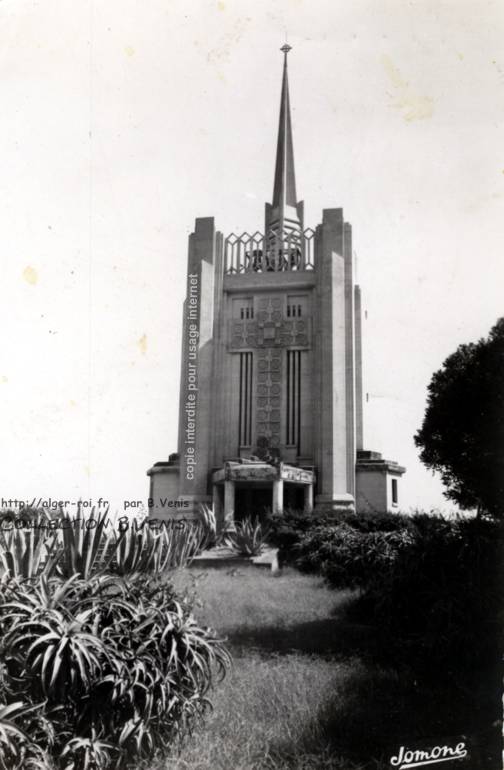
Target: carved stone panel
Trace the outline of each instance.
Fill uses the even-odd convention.
[[[257,442],[261,444],[260,439],[266,439],[269,446],[273,449],[278,449],[280,445],[281,425],[281,413],[282,351],[272,348],[259,350],[257,354],[257,377],[256,392],[257,396],[256,421],[256,432]]]
[[[228,330],[229,350],[232,352],[250,348],[279,348],[286,347],[311,348],[311,321],[309,317],[294,319],[285,319],[283,315],[283,296],[268,296],[257,298],[256,305],[256,312],[254,320],[230,320]]]
[[[260,456],[272,454],[277,456],[281,443],[282,383],[285,375],[283,362],[285,355],[283,351],[287,348],[311,349],[311,317],[284,318],[284,305],[285,295],[268,295],[257,296],[254,307],[255,315],[253,319],[233,319],[228,322],[228,351],[233,352],[254,349],[255,405],[255,437],[256,451]]]

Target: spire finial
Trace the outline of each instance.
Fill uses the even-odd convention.
[[[292,47],[286,42],[280,49],[284,55],[284,62],[281,95],[275,171],[273,195],[269,225],[282,233],[287,229],[299,229],[299,218],[297,210],[297,201],[295,179],[294,160],[287,66],[287,56]]]

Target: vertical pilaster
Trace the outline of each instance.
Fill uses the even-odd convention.
[[[231,480],[225,480],[224,485],[224,529],[234,526],[235,498],[235,482]]]
[[[356,460],[355,437],[355,407],[354,403],[355,395],[354,344],[354,300],[353,267],[352,230],[350,223],[345,222],[343,226],[343,253],[345,264],[345,366],[346,388],[346,426],[347,448],[347,491],[355,497],[355,464]]]
[[[195,504],[200,501],[208,501],[208,478],[211,443],[211,417],[214,406],[212,398],[214,296],[216,236],[213,218],[197,218],[194,233],[190,236],[188,260],[187,294],[184,306],[183,343],[183,362],[181,378],[179,422],[180,486],[180,494],[193,499]]]
[[[363,391],[362,368],[362,331],[361,308],[361,292],[360,288],[357,284],[355,287],[355,299],[354,303],[355,311],[355,393],[356,407],[355,411],[356,415],[356,449],[361,451],[364,447],[363,432]]]
[[[283,479],[278,479],[273,481],[272,506],[273,513],[283,513],[283,491],[284,483]]]
[[[313,484],[309,484],[304,487],[304,513],[313,513]]]
[[[344,247],[344,230],[343,213],[341,209],[326,209],[323,213],[323,224],[317,230],[316,243],[318,308],[317,317],[316,379],[319,387],[318,419],[319,433],[317,458],[319,486],[317,502],[324,503],[343,501],[345,505],[351,502],[351,485],[348,472],[349,454],[347,423],[347,329],[346,318],[347,310],[346,297]]]
[[[224,262],[224,246],[222,233],[216,232],[215,259],[213,341],[213,391],[215,402],[211,417],[212,421],[211,430],[211,468],[221,467],[223,461],[226,432],[229,428],[227,423],[228,419],[227,415],[229,400],[226,390],[226,378],[228,374],[226,370],[226,334],[224,304],[226,299],[223,292]]]
[[[224,516],[220,488],[218,484],[213,484],[213,498],[213,511],[215,519],[217,532],[220,532],[222,528]]]

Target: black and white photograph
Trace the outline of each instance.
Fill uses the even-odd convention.
[[[502,770],[504,514],[504,4],[496,0],[112,0],[1,0],[0,5],[0,432],[0,770],[49,770]]]

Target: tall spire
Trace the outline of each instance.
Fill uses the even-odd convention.
[[[297,209],[297,203],[291,119],[288,80],[287,56],[291,48],[287,43],[280,49],[284,54],[284,60],[277,147],[274,184],[270,225],[282,231],[300,227]]]

